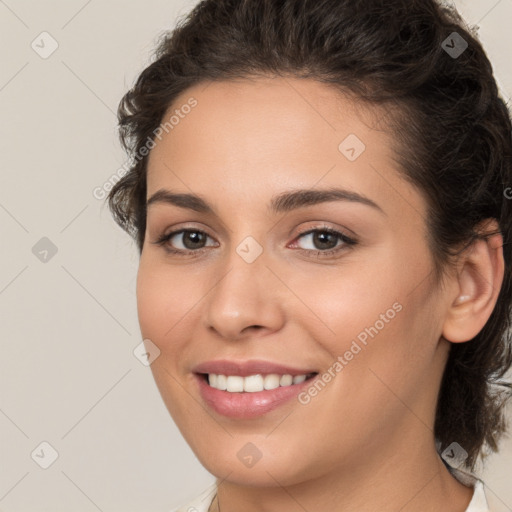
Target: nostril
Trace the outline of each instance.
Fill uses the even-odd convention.
[[[243,331],[249,330],[251,329],[260,330],[264,327],[260,325],[252,325],[243,329]]]

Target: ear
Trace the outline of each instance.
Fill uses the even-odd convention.
[[[450,291],[449,306],[443,327],[442,335],[446,340],[456,343],[468,341],[475,337],[484,327],[494,308],[502,285],[504,273],[503,240],[498,224],[495,219],[489,219],[483,223],[478,231],[487,238],[478,238],[464,253],[458,263],[456,276],[454,277],[453,286],[446,287]]]

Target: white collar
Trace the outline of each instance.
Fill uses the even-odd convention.
[[[485,493],[483,481],[479,479],[474,475],[468,472],[458,469],[446,464],[447,467],[452,475],[462,484],[474,488],[473,496],[465,512],[489,512],[489,509]]]

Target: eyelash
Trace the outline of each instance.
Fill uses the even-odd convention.
[[[298,249],[300,251],[308,254],[309,257],[327,257],[335,254],[349,247],[354,246],[358,243],[355,239],[349,237],[343,233],[328,227],[317,227],[301,233],[297,236],[297,240],[312,233],[328,233],[337,236],[344,244],[332,249],[324,250]],[[188,250],[174,249],[165,244],[177,234],[186,233],[199,233],[208,237],[207,233],[198,229],[181,229],[167,234],[162,235],[153,243],[160,246],[165,246],[165,250],[169,253],[184,257],[189,256],[196,257],[201,255],[208,248],[202,248],[194,250]]]

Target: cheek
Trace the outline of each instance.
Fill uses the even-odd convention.
[[[291,286],[317,316],[317,320],[310,322],[310,326],[319,325],[316,329],[317,338],[329,344],[333,352],[339,354],[340,350],[347,349],[350,341],[360,335],[363,340],[365,331],[376,323],[379,331],[389,324],[381,321],[381,315],[392,322],[397,315],[398,306],[392,307],[404,296],[403,274],[400,280],[393,268],[394,262],[383,252],[377,258],[378,266],[369,262],[353,260],[336,268],[323,269],[322,273],[313,278],[311,273],[300,273]]]
[[[194,311],[194,306],[199,300],[199,293],[195,281],[191,281],[187,273],[178,271],[156,261],[146,255],[141,258],[137,276],[137,309],[141,333],[144,339],[149,339],[159,348],[160,354],[150,366],[155,381],[168,410],[179,426],[186,424],[184,436],[188,436],[190,432],[195,432],[194,422],[188,423],[191,409],[196,403],[190,399],[183,387],[186,370],[179,365],[189,349],[187,341],[190,337],[191,321]],[[201,415],[201,410],[192,410],[196,418]]]
[[[139,266],[137,278],[137,308],[140,327],[143,337],[151,339],[160,349],[164,355],[173,352],[180,350],[180,342],[186,339],[184,332],[190,317],[194,314],[194,307],[200,299],[202,291],[198,288],[199,283],[187,273],[178,271],[154,262],[148,258],[142,258]]]
[[[141,261],[138,271],[137,278],[137,307],[139,322],[142,334],[144,338],[148,338],[155,342],[155,340],[161,340],[165,332],[172,323],[171,315],[173,314],[172,301],[173,294],[166,293],[168,285],[164,276],[154,268],[152,269],[146,262]],[[164,325],[164,318],[163,311],[169,311],[169,324]]]
[[[434,306],[434,288],[428,277],[431,269],[429,257],[424,253],[401,250],[397,247],[391,247],[374,254],[377,264],[362,260],[332,270],[332,274],[315,280],[307,276],[295,281],[297,291],[309,290],[306,301],[320,321],[314,319],[303,326],[314,333],[315,340],[323,346],[333,362],[339,356],[347,356],[346,377],[353,376],[356,382],[368,378],[375,381],[369,373],[369,368],[380,371],[392,383],[403,388],[406,378],[417,379],[417,371],[422,371],[432,358],[439,336],[439,313]],[[407,368],[403,367],[407,360]]]

